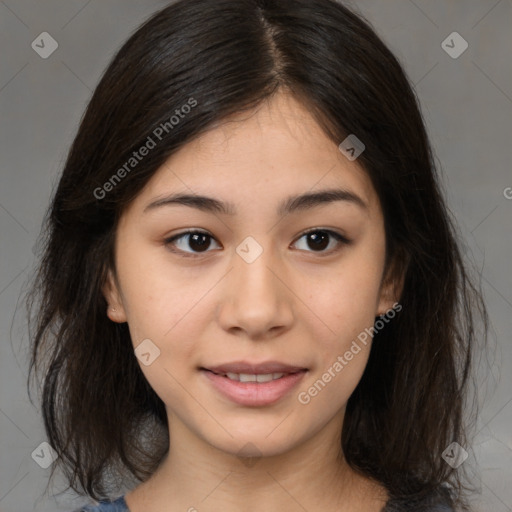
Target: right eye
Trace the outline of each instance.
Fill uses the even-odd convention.
[[[184,257],[198,257],[202,253],[206,252],[210,245],[209,240],[215,240],[212,236],[206,232],[197,230],[191,230],[173,236],[164,240],[164,245],[172,252],[178,254]],[[181,243],[181,248],[176,248],[178,242]],[[187,239],[184,237],[189,237],[187,242],[182,242]],[[187,247],[193,250],[191,251],[186,250],[186,247]]]

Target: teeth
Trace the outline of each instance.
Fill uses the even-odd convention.
[[[245,374],[227,373],[226,375],[229,379],[238,381],[243,382],[258,382],[260,383],[278,379],[285,375],[284,373],[262,374],[256,374],[258,375],[250,374]]]

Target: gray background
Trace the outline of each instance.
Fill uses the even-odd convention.
[[[365,15],[403,64],[419,96],[450,207],[458,223],[469,259],[482,271],[481,283],[491,316],[491,349],[485,356],[491,369],[480,381],[482,415],[479,421],[477,443],[467,448],[470,457],[463,463],[474,469],[482,493],[475,498],[477,511],[512,512],[512,360],[511,325],[512,189],[511,159],[512,83],[510,56],[512,48],[512,12],[510,0],[450,1],[403,0],[351,2]],[[50,470],[38,467],[31,455],[45,439],[40,413],[29,402],[26,391],[27,357],[26,324],[20,299],[35,260],[32,251],[51,190],[57,179],[84,108],[106,64],[125,39],[146,17],[167,3],[154,0],[6,0],[0,1],[0,105],[1,111],[0,192],[0,512],[70,510],[87,500],[64,490],[59,477],[49,495],[44,492]],[[58,42],[58,48],[47,60],[40,57],[30,45],[45,30]],[[467,50],[454,60],[440,45],[455,30],[470,44]]]

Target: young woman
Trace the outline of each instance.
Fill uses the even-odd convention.
[[[73,143],[47,217],[45,250],[30,304],[33,324],[31,372],[43,371],[42,400],[46,433],[72,488],[97,502],[80,510],[138,512],[243,510],[368,512],[469,510],[462,458],[469,439],[465,415],[477,312],[486,323],[485,307],[464,266],[452,222],[441,194],[431,150],[416,97],[398,61],[363,18],[334,0],[179,0],[156,14],[134,33],[118,52],[96,88]],[[121,496],[112,494],[121,486],[130,490]]]

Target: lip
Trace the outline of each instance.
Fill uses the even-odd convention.
[[[299,372],[308,369],[304,367],[291,365],[276,361],[269,361],[261,363],[252,363],[244,361],[235,361],[230,363],[226,363],[214,366],[204,367],[199,369],[205,369],[217,374],[235,373],[253,374],[287,373],[286,374]]]
[[[251,382],[241,382],[232,380],[225,376],[219,375],[201,367],[201,372],[209,381],[217,391],[237,404],[245,406],[261,406],[270,405],[278,401],[288,394],[295,387],[299,384],[309,370],[301,370],[284,376],[278,379],[263,383]],[[235,373],[251,373],[249,372],[232,372]]]

